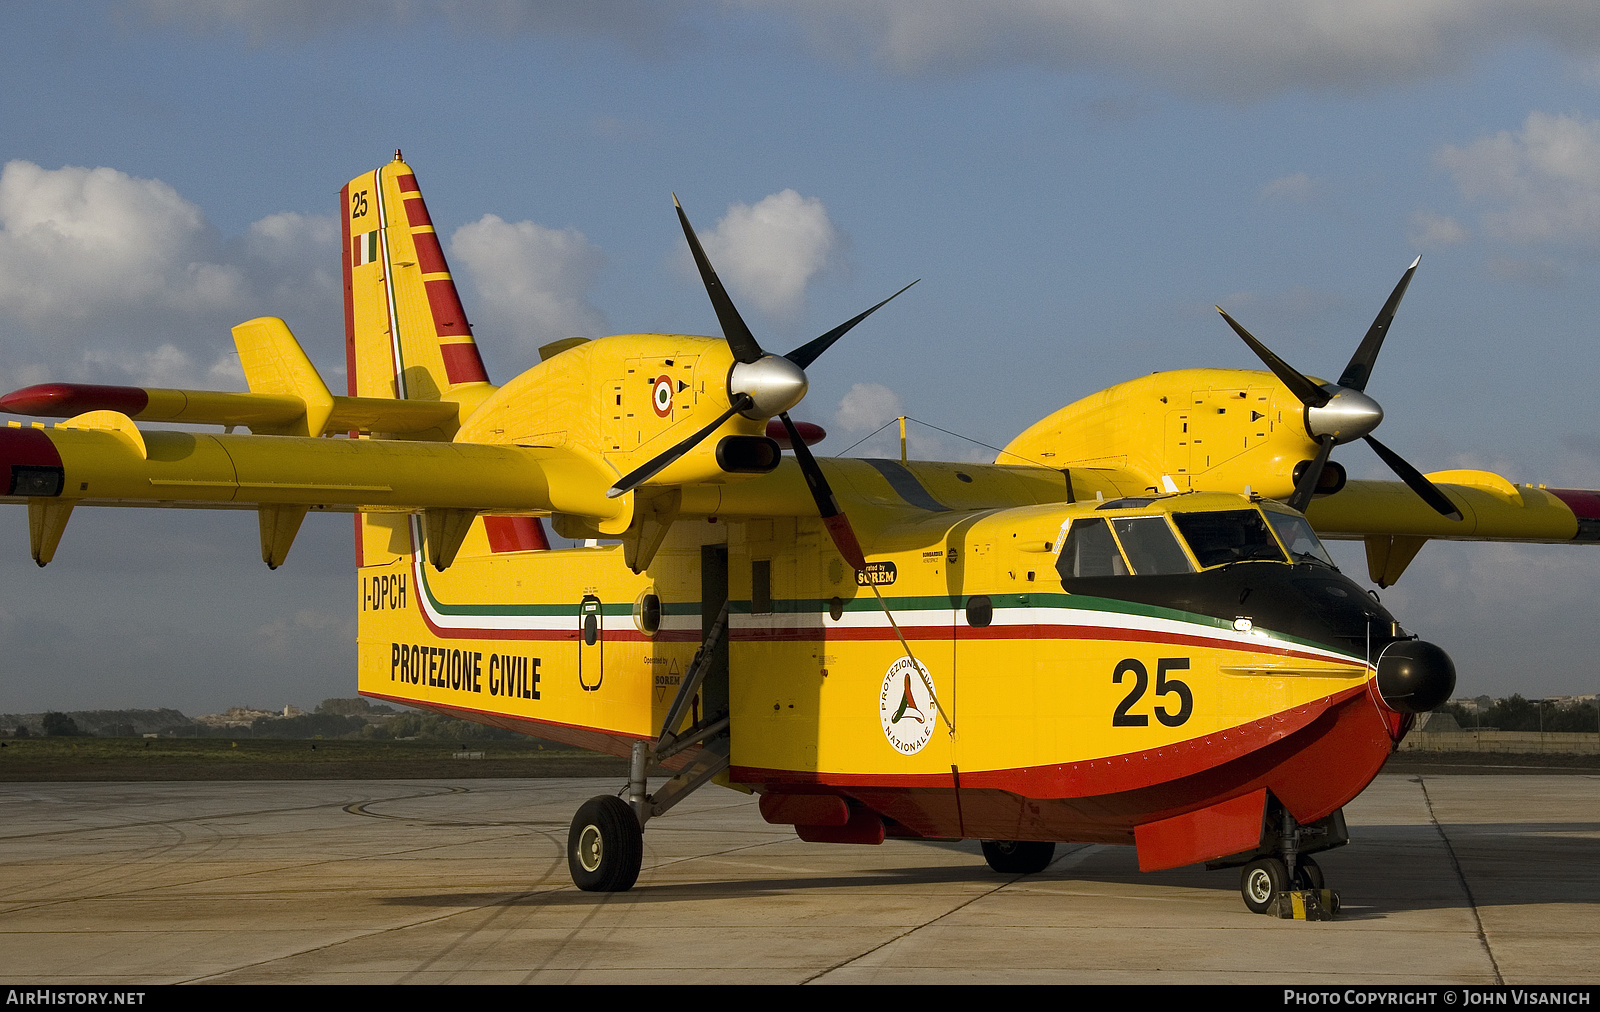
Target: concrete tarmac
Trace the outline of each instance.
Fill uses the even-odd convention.
[[[644,871],[631,893],[585,894],[570,885],[564,851],[570,818],[584,799],[621,786],[604,780],[349,781],[6,784],[0,792],[0,975],[10,982],[74,984],[239,983],[1225,983],[1270,984],[1594,983],[1600,980],[1600,776],[1383,776],[1346,810],[1354,842],[1319,859],[1345,907],[1335,923],[1281,921],[1248,913],[1238,893],[1238,874],[1191,868],[1141,875],[1132,848],[1062,845],[1051,868],[1036,876],[999,876],[986,869],[976,845],[891,841],[879,847],[808,844],[761,820],[752,798],[715,787],[703,790],[646,829]]]

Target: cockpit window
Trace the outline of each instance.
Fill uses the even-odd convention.
[[[1285,562],[1284,555],[1259,512],[1250,509],[1215,512],[1174,513],[1174,521],[1201,566],[1208,567],[1238,562],[1259,560]]]
[[[1097,517],[1074,520],[1057,561],[1057,567],[1063,579],[1136,575],[1169,575],[1193,572],[1193,567],[1164,519],[1159,517],[1114,518],[1109,520]]]
[[[1169,575],[1193,572],[1193,568],[1164,519],[1160,517],[1113,518],[1112,527],[1136,575]]]
[[[1297,515],[1265,510],[1268,521],[1289,553],[1293,561],[1315,561],[1337,568],[1306,519]]]
[[[1074,520],[1057,561],[1057,568],[1063,580],[1086,577],[1124,576],[1129,574],[1129,570],[1105,520],[1100,518]]]

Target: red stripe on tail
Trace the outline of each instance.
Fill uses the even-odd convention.
[[[469,382],[488,382],[487,375],[476,346],[470,343],[450,343],[439,345],[448,382],[452,385]]]

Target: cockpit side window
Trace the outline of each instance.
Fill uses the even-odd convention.
[[[1174,513],[1174,521],[1200,565],[1206,567],[1245,561],[1263,561],[1286,562],[1283,552],[1258,511],[1249,509],[1212,512]]]
[[[1265,511],[1269,522],[1294,561],[1316,561],[1337,569],[1326,549],[1315,534],[1308,521],[1298,515],[1278,512],[1270,509]]]
[[[1074,520],[1057,561],[1057,568],[1063,580],[1085,577],[1123,576],[1129,575],[1129,569],[1104,519],[1100,518]]]
[[[1160,517],[1113,518],[1112,526],[1135,574],[1140,576],[1181,574],[1193,572],[1193,568],[1164,519]]]

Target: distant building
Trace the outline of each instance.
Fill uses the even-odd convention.
[[[241,707],[232,707],[219,714],[204,715],[194,718],[195,723],[210,727],[219,728],[231,727],[249,728],[257,718],[276,718],[280,716],[279,712]],[[285,710],[292,709],[286,706]]]
[[[1419,715],[1413,730],[1420,732],[1437,733],[1459,733],[1463,730],[1453,714],[1446,712],[1432,712]]]

